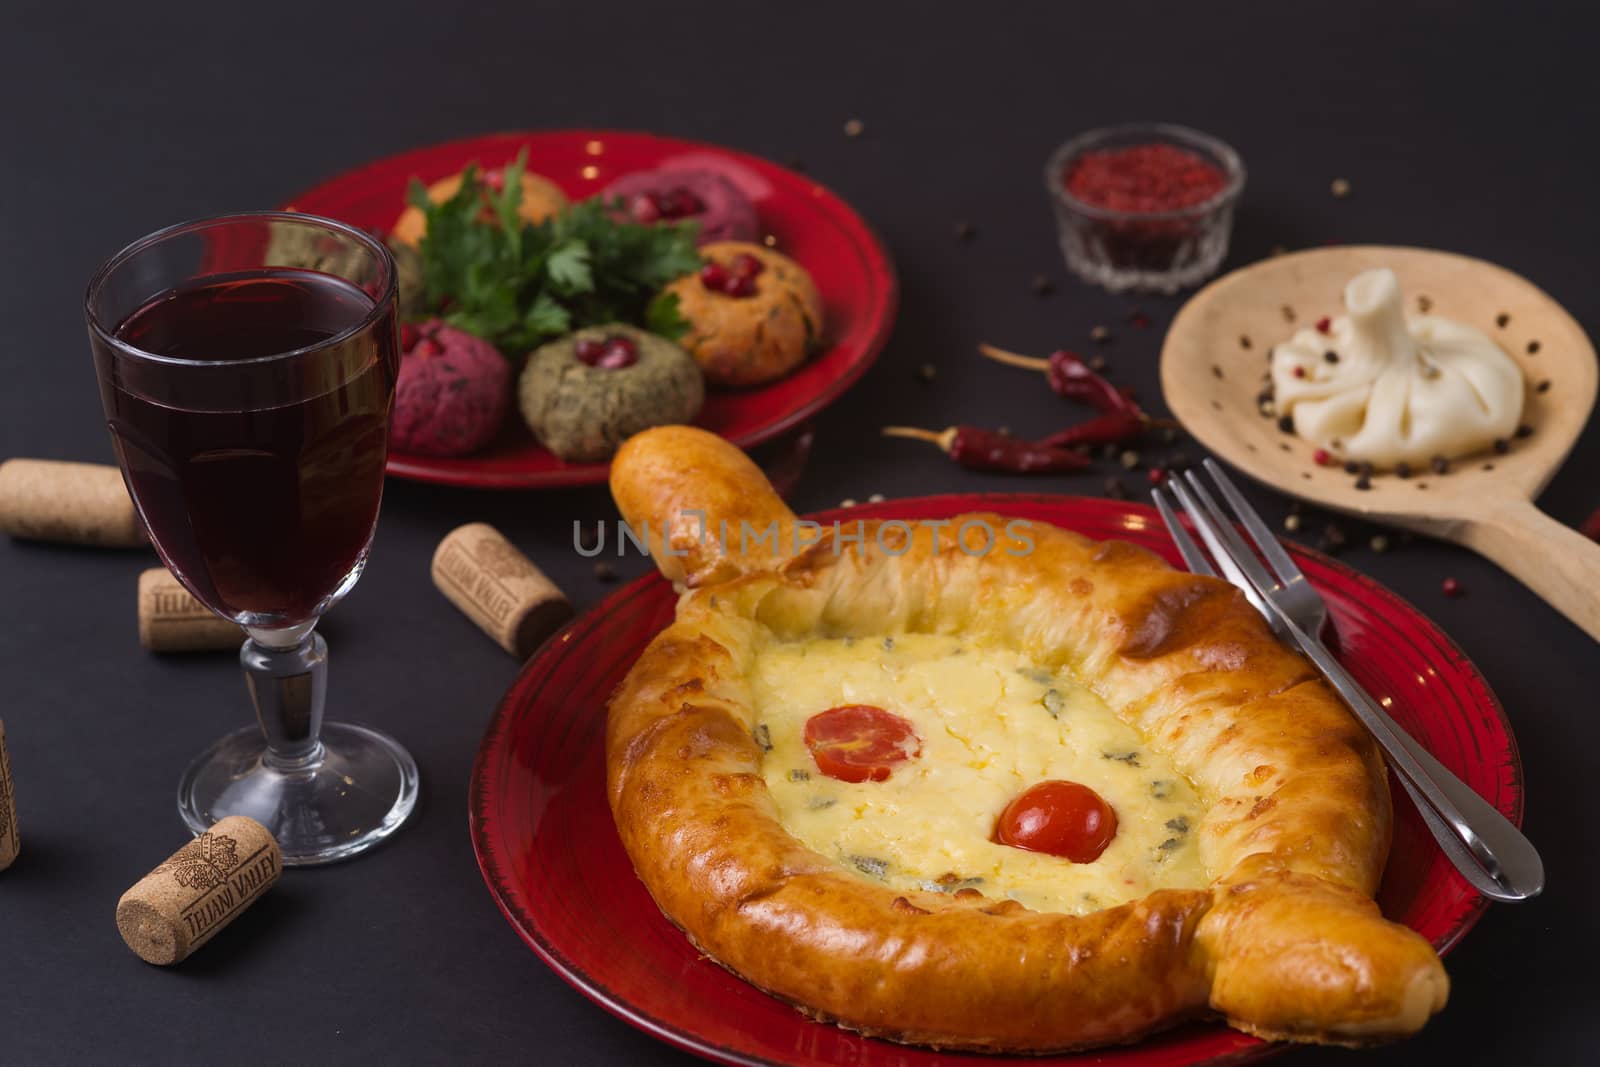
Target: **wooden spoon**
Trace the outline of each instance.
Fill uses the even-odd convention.
[[[1495,561],[1592,636],[1600,641],[1600,545],[1547,516],[1532,504],[1572,448],[1596,404],[1597,355],[1585,332],[1561,306],[1527,280],[1492,264],[1456,254],[1403,247],[1339,246],[1279,256],[1230,274],[1205,287],[1180,310],[1164,342],[1159,370],[1168,408],[1203,446],[1266,485],[1325,507],[1458,542]],[[1406,478],[1374,473],[1365,492],[1338,466],[1318,467],[1306,440],[1280,430],[1274,417],[1262,414],[1258,405],[1270,348],[1321,317],[1343,314],[1343,286],[1356,274],[1379,266],[1395,270],[1409,305],[1475,326],[1499,343],[1524,370],[1528,385],[1522,423],[1533,428],[1532,436],[1514,440],[1507,455],[1490,452],[1453,459],[1446,475],[1423,469]]]

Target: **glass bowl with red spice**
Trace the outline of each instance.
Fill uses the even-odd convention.
[[[1055,213],[1060,244],[1069,269],[1079,276],[1113,291],[1137,289],[1170,293],[1199,283],[1216,273],[1228,249],[1235,205],[1245,183],[1245,169],[1238,154],[1224,142],[1195,130],[1171,124],[1139,123],[1097,129],[1078,135],[1051,154],[1044,176]]]

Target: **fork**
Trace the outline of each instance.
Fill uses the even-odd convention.
[[[1356,679],[1335,659],[1319,637],[1328,618],[1326,604],[1268,527],[1212,458],[1203,465],[1255,547],[1249,547],[1194,470],[1170,478],[1167,486],[1189,516],[1226,580],[1240,589],[1281,638],[1299,647],[1314,663],[1380,745],[1425,822],[1454,866],[1479,893],[1499,901],[1523,901],[1539,894],[1544,886],[1543,864],[1533,845],[1501,812],[1478,795],[1397,725]],[[1161,488],[1151,491],[1153,499],[1187,566],[1193,573],[1218,576],[1209,559],[1190,536]]]

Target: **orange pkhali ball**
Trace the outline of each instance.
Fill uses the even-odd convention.
[[[820,337],[823,324],[823,303],[809,274],[791,258],[758,244],[729,241],[709,243],[699,250],[708,262],[701,271],[673,281],[665,291],[677,295],[680,312],[689,323],[689,330],[678,342],[699,363],[709,383],[726,386],[753,386],[782,377],[803,362]]]
[[[518,214],[528,222],[536,223],[560,211],[567,203],[567,198],[554,182],[538,174],[524,172],[521,177],[522,194]],[[392,238],[407,245],[416,245],[426,231],[426,220],[422,210],[409,205],[394,224]],[[463,176],[459,173],[435,182],[426,188],[429,202],[439,203],[453,197],[461,187]],[[483,173],[483,180],[493,182],[502,172],[498,167]]]

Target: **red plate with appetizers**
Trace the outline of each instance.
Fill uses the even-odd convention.
[[[288,206],[387,234],[404,208],[411,178],[428,183],[455,173],[474,161],[489,169],[510,162],[526,147],[529,169],[556,182],[571,200],[585,199],[625,173],[671,165],[710,170],[725,176],[755,203],[763,233],[773,235],[778,249],[798,261],[812,275],[825,304],[828,347],[781,380],[747,390],[710,390],[696,423],[746,449],[799,426],[858,381],[887,340],[897,310],[898,288],[894,268],[880,241],[853,209],[819,182],[765,160],[717,146],[632,132],[569,130],[499,133],[427,147],[381,159],[327,181],[295,197]],[[391,453],[388,473],[415,480],[470,487],[520,489],[594,484],[606,480],[606,463],[566,463],[545,450],[512,412],[501,435],[482,452],[456,459]]]
[[[701,956],[662,915],[636,877],[616,833],[604,790],[604,702],[645,646],[672,618],[676,598],[665,580],[654,574],[626,586],[555,636],[530,659],[497,710],[482,741],[471,785],[470,822],[477,858],[491,892],[516,931],[560,975],[606,1010],[673,1045],[716,1061],[735,1064],[792,1064],[810,1067],[952,1067],[997,1058],[945,1053],[875,1040],[812,1021]],[[1419,612],[1376,583],[1326,556],[1289,544],[1292,554],[1328,602],[1346,665],[1414,736],[1462,779],[1520,824],[1523,800],[1520,763],[1509,725],[1486,681],[1451,641]],[[1396,815],[1393,847],[1378,899],[1386,915],[1414,927],[1444,953],[1472,926],[1486,906],[1440,852],[1403,790],[1394,786]],[[815,517],[937,519],[979,509],[1053,524],[1093,537],[1127,539],[1182,565],[1153,508],[1099,499],[975,493],[891,501]],[[1087,1064],[1147,1067],[1248,1062],[1288,1047],[1268,1044],[1215,1022],[1190,1024],[1129,1045],[1064,1056],[1011,1058],[1020,1065]]]

